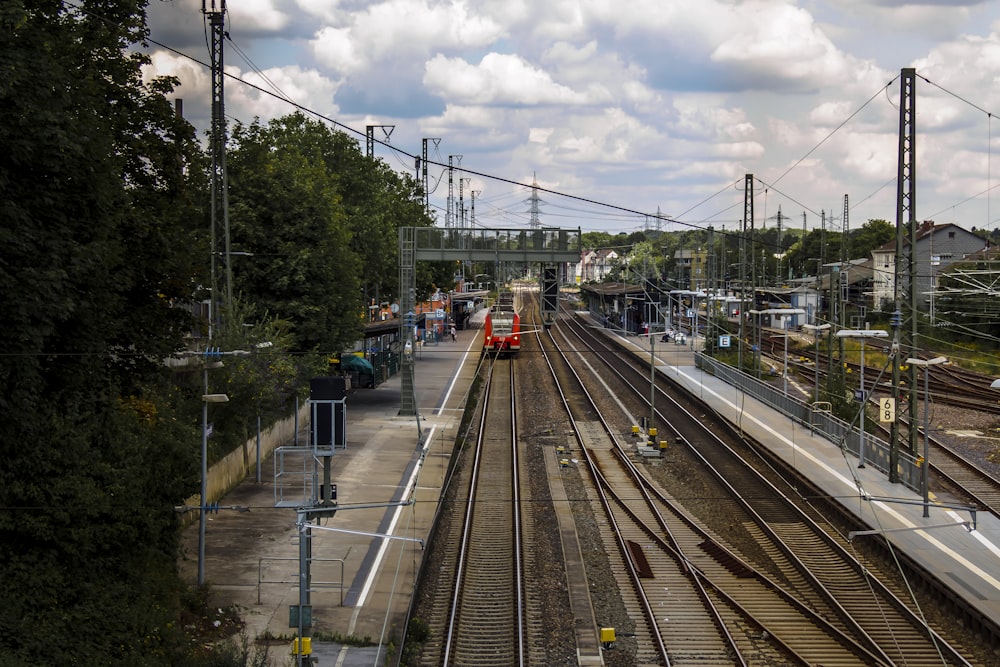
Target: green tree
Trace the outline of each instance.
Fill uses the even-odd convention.
[[[245,296],[263,309],[292,324],[299,350],[341,351],[359,337],[368,299],[391,300],[398,297],[399,228],[403,226],[428,226],[432,224],[421,203],[419,187],[412,178],[395,173],[383,163],[363,156],[353,138],[297,113],[264,124],[236,125],[230,160],[231,220],[233,244],[254,254],[235,268],[236,283]],[[424,280],[438,274],[418,273]]]
[[[850,233],[849,245],[851,258],[857,259],[870,258],[872,251],[895,239],[895,227],[890,223],[881,219],[871,219],[859,229]]]
[[[583,232],[581,236],[582,245],[586,248],[595,249],[611,247],[614,243],[612,235],[606,232],[596,231],[590,232]]]
[[[231,233],[234,247],[253,254],[234,264],[234,280],[237,290],[263,310],[292,323],[297,350],[336,353],[351,343],[360,334],[360,262],[351,248],[351,236],[336,174],[328,158],[328,150],[341,139],[325,126],[297,114],[263,124],[237,125],[233,132],[233,146],[229,156]]]
[[[342,133],[337,132],[326,151],[331,168],[336,175],[351,236],[351,249],[358,258],[366,299],[389,301],[399,298],[399,227],[430,227],[434,223],[425,212],[418,182],[409,176],[395,172],[385,162],[362,155],[354,141]],[[451,287],[450,283],[440,285]]]
[[[142,85],[139,69],[145,58],[126,49],[145,36],[144,1],[114,0],[70,6],[51,0],[5,2],[0,10],[0,66],[5,75],[0,83],[0,187],[0,304],[5,318],[0,343],[0,551],[0,665],[37,663],[41,650],[51,664],[171,664],[177,656],[176,518],[172,506],[194,487],[193,429],[169,408],[170,392],[163,380],[162,357],[179,348],[187,317],[173,305],[189,296],[196,279],[188,258],[174,250],[200,243],[190,226],[199,222],[199,158],[192,128],[175,116],[163,96],[171,81]]]

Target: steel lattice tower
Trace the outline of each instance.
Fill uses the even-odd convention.
[[[917,227],[915,208],[916,198],[916,76],[914,68],[902,68],[900,79],[896,230],[896,260],[894,270],[894,293],[895,311],[893,315],[894,335],[892,349],[892,365],[893,397],[897,407],[896,420],[891,423],[889,478],[890,482],[898,482],[898,447],[902,437],[899,423],[908,416],[911,424],[916,411],[917,368],[911,365],[906,382],[908,386],[908,396],[904,395],[901,364],[905,354],[913,354],[917,336],[917,300],[915,258],[915,247]],[[903,313],[904,290],[903,281],[907,278],[909,296],[908,313],[911,327],[910,332],[906,331]],[[908,428],[907,445],[911,453],[916,451],[917,429],[912,426]]]
[[[221,322],[221,311],[232,303],[232,275],[230,261],[230,233],[228,215],[228,189],[226,165],[226,127],[224,105],[224,52],[226,0],[202,0],[202,11],[209,21],[212,88],[210,146],[212,159],[211,166],[211,236],[210,278],[211,282],[211,326],[217,328]],[[221,257],[225,273],[224,303],[220,304],[220,293],[218,263]]]
[[[540,200],[538,193],[538,186],[536,177],[533,174],[532,193],[530,199],[530,207],[529,212],[530,216],[529,225],[530,229],[539,229],[541,225],[539,216],[540,210],[539,206]]]

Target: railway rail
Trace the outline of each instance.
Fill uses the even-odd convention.
[[[806,481],[783,479],[752,443],[660,373],[650,380],[648,356],[625,354],[600,331],[563,312],[550,330],[526,326],[525,345],[530,349],[516,361],[486,357],[490,371],[475,448],[467,447],[468,469],[454,473],[470,480],[455,505],[467,508],[461,519],[442,520],[433,542],[450,547],[433,574],[436,595],[431,611],[423,613],[431,637],[423,646],[420,665],[566,665],[565,655],[554,661],[544,635],[560,623],[537,589],[555,584],[570,589],[578,643],[587,630],[585,605],[600,605],[588,614],[602,627],[610,604],[621,606],[624,615],[616,615],[621,647],[605,655],[607,665],[845,665],[968,666],[968,650],[944,627],[924,619],[892,566],[867,559],[875,551],[847,541],[843,515],[829,520],[820,512],[821,500]],[[529,383],[539,395],[557,396],[565,417],[532,404],[552,443],[572,441],[579,452],[580,476],[569,465],[554,474],[574,488],[572,514],[592,513],[581,538],[560,524],[563,546],[585,539],[587,574],[574,575],[560,563],[540,563],[532,553],[555,524],[531,518],[545,506],[542,494],[519,496],[527,485],[519,477],[539,468],[537,456],[528,467],[519,453],[516,415],[526,410],[514,400],[514,365],[534,364]],[[627,434],[636,414],[650,414],[649,391],[655,392],[653,420],[670,446],[663,459],[643,456]],[[588,580],[595,561],[605,562],[609,575]],[[537,359],[545,354],[549,380]],[[531,577],[547,570],[549,581]],[[538,437],[521,432],[522,441]]]
[[[520,475],[516,437],[514,360],[497,358],[490,366],[476,441],[472,455],[464,515],[452,528],[448,544],[452,545],[444,572],[439,573],[437,585],[451,594],[437,596],[430,622],[430,635],[441,639],[428,643],[421,657],[421,665],[481,665],[502,667],[527,664],[526,630],[520,486]]]
[[[991,378],[951,365],[929,366],[928,387],[932,402],[991,413],[1000,416],[1000,393],[990,388]],[[782,367],[787,363],[790,372],[797,372],[806,382],[812,382],[817,374],[823,379],[827,377],[831,362],[830,357],[821,351],[818,355],[818,370],[815,350],[800,355],[791,350],[786,360],[784,349],[784,337],[767,335],[762,341],[761,353],[770,358],[776,366]],[[865,386],[870,393],[887,395],[892,392],[891,372],[887,371],[880,375],[880,368],[866,362]],[[871,361],[877,353],[888,354],[884,341],[873,340],[867,342]],[[854,385],[860,382],[860,364],[844,360],[845,369],[849,369]],[[918,396],[923,396],[924,391],[922,382],[914,389]]]
[[[1000,517],[1000,481],[993,474],[972,462],[931,432],[927,438],[931,477],[930,484],[942,486],[955,496],[958,502],[966,502]],[[1000,393],[987,388],[987,379],[979,374],[956,367],[943,365],[932,366],[928,392],[931,402],[1000,414],[996,399]],[[872,373],[871,368],[864,379],[870,401],[876,401],[879,394],[885,395],[892,388],[884,382],[877,382],[877,373]],[[879,434],[887,442],[891,436],[888,429],[881,423],[868,419],[868,433]],[[789,360],[790,365],[804,370],[803,376],[812,380],[815,376],[814,363]],[[852,376],[860,381],[860,364],[847,364],[853,371]],[[922,384],[916,388],[919,401],[927,401]],[[918,423],[918,441],[922,443],[924,438],[923,427]],[[897,416],[908,430],[910,420]],[[820,375],[825,378],[826,373],[821,370]],[[826,357],[821,357],[821,368]]]
[[[804,664],[856,664],[969,665],[961,653],[926,625],[895,593],[877,579],[851,555],[850,545],[843,538],[818,524],[785,498],[785,493],[765,480],[744,462],[724,440],[741,440],[724,425],[709,430],[703,423],[704,408],[662,379],[657,383],[657,403],[668,405],[675,436],[715,474],[715,483],[726,490],[731,505],[765,554],[763,566],[778,568],[773,580],[761,572],[754,574],[756,565],[715,551],[720,542],[703,539],[699,546],[682,561],[693,567],[695,563],[706,564],[705,569],[695,569],[710,582],[708,564],[740,563],[732,567],[746,573],[746,579],[761,582],[760,589],[772,594],[779,589],[798,599],[801,608],[784,601],[787,608],[768,617],[763,610],[768,606],[749,592],[750,586],[731,586],[716,582],[710,589],[731,595],[742,615],[728,611],[743,620],[729,632],[751,645],[728,648],[735,655],[761,648],[747,628],[756,626],[769,647],[781,644],[787,660]],[[621,388],[648,385],[648,376],[633,365],[622,364],[617,353],[579,327],[579,340],[568,345],[576,350],[590,349],[587,359],[600,359],[610,367],[615,365]],[[799,618],[785,624],[792,608],[811,610],[833,625],[822,629]],[[646,527],[648,535],[663,533],[662,528]],[[657,500],[667,509],[672,505],[665,495]],[[660,410],[657,418],[661,424],[668,423]],[[810,652],[822,644],[821,656]],[[642,400],[641,392],[636,391],[634,401]],[[709,649],[717,657],[719,646]],[[646,536],[647,550],[652,538]],[[744,495],[752,488],[752,498]],[[608,470],[607,462],[599,469]]]

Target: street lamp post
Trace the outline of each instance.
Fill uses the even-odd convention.
[[[865,468],[865,449],[866,431],[865,422],[868,394],[865,384],[865,341],[870,338],[886,338],[889,334],[883,330],[873,330],[869,329],[857,330],[844,329],[836,332],[837,338],[860,338],[860,361],[861,365],[860,378],[861,408],[860,417],[859,468]]]
[[[784,348],[783,373],[783,390],[785,398],[787,399],[788,393],[788,378],[787,374],[788,366],[788,318],[784,318],[782,321],[783,326]]]
[[[923,498],[923,517],[929,517],[929,403],[930,399],[929,388],[929,367],[948,362],[946,357],[941,356],[928,360],[910,358],[906,360],[906,364],[924,368],[924,412],[923,419],[924,441],[921,486]]]
[[[208,504],[207,493],[207,484],[208,472],[207,467],[208,403],[223,403],[229,400],[227,394],[207,394],[208,378],[208,371],[210,367],[222,367],[221,361],[213,364],[206,364],[204,371],[204,381],[206,393],[202,395],[203,408],[202,412],[203,422],[201,449],[200,511],[199,516],[199,544],[197,582],[199,586],[204,585],[205,577],[204,571],[206,527],[206,517]]]
[[[197,582],[199,586],[204,585],[205,579],[204,567],[205,561],[206,516],[208,508],[207,488],[208,468],[207,440],[208,436],[208,403],[224,403],[229,401],[227,394],[209,394],[208,389],[208,370],[223,367],[222,356],[246,356],[250,353],[244,350],[222,351],[217,348],[208,348],[204,352],[194,353],[188,353],[189,356],[196,354],[203,355],[203,380],[204,392],[201,397],[203,405],[202,416],[201,466],[199,522],[199,542]]]
[[[819,339],[820,331],[824,331],[831,328],[831,323],[827,323],[820,325],[806,324],[802,325],[803,330],[814,332],[815,344],[814,373],[814,403],[819,402],[819,369],[818,365]]]

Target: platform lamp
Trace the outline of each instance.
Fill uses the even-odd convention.
[[[908,358],[905,364],[924,368],[924,412],[923,419],[924,439],[922,473],[921,483],[923,499],[923,517],[929,517],[929,404],[930,400],[929,387],[929,370],[931,366],[947,363],[947,357],[940,356],[927,360]]]
[[[860,374],[861,402],[859,454],[859,468],[865,468],[865,412],[867,405],[868,393],[865,386],[864,374],[865,370],[865,341],[870,338],[885,338],[889,335],[886,330],[870,329],[843,329],[836,332],[837,338],[856,338],[861,340],[860,350],[861,370]]]
[[[208,473],[207,469],[208,409],[208,403],[224,403],[229,401],[228,394],[214,394],[204,393],[202,397],[203,408],[202,412],[203,420],[201,451],[200,508],[199,517],[199,542],[197,582],[200,587],[205,583],[205,552],[206,530],[206,517],[208,505],[207,492],[207,481]],[[223,366],[221,361],[206,363],[204,371],[206,391],[208,382],[208,369],[213,368],[218,368]]]

